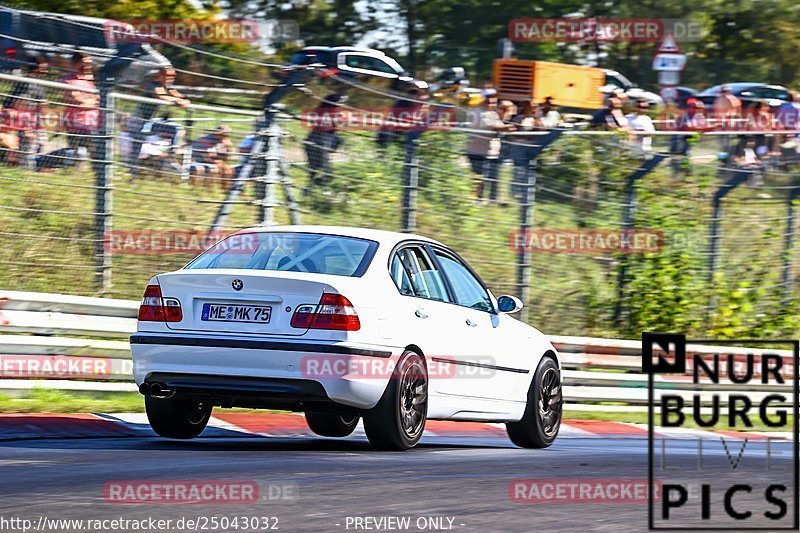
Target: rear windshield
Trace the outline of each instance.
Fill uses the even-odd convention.
[[[241,269],[304,272],[354,277],[361,276],[368,266],[378,246],[374,241],[349,237],[308,233],[280,233],[254,232],[232,235],[221,241],[205,252],[184,268],[191,269]]]

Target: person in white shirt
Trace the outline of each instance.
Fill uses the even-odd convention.
[[[150,168],[156,171],[164,170],[169,164],[168,158],[169,158],[172,141],[170,134],[166,130],[159,133],[148,136],[142,146],[138,157],[140,165]]]
[[[633,132],[653,133],[656,131],[652,120],[646,113],[649,108],[649,103],[645,100],[638,100],[636,110],[632,113],[626,116],[628,128]],[[638,134],[632,136],[632,140],[637,147],[644,152],[649,152],[652,147],[652,136]]]
[[[541,106],[541,117],[540,121],[543,128],[550,129],[557,127],[561,122],[561,115],[555,107],[552,97],[547,96]]]

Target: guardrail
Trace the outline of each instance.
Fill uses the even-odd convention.
[[[139,303],[135,301],[40,293],[0,291],[0,391],[6,394],[18,394],[35,387],[82,391],[136,391],[132,381],[132,364],[127,337],[135,331]],[[644,411],[648,402],[647,377],[641,373],[641,341],[567,336],[552,336],[551,340],[559,353],[563,369],[565,399],[568,409],[600,411]],[[21,355],[40,359],[42,368],[58,362],[63,366],[71,360],[80,362],[89,370],[78,379],[20,379],[11,366],[2,364],[4,358],[18,359]],[[696,394],[705,405],[713,394],[725,395],[733,388],[724,384],[703,383],[701,392],[694,392],[691,380],[679,377],[667,380],[657,376],[655,383],[691,404]],[[781,356],[788,369],[793,363],[791,351],[725,347],[723,352],[733,355],[735,361],[743,364],[745,355],[752,352],[756,357],[769,353]],[[748,394],[754,402],[775,391],[790,392],[790,385],[754,384],[749,387]],[[720,351],[717,346],[688,345],[689,352],[709,356]]]

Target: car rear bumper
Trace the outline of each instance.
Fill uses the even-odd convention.
[[[333,362],[349,364],[356,360],[375,360],[387,365],[403,352],[400,348],[358,345],[339,342],[248,339],[212,336],[138,333],[131,336],[131,348],[134,365],[134,377],[137,385],[158,383],[175,390],[176,394],[209,397],[224,405],[304,409],[310,405],[337,404],[362,409],[372,408],[383,394],[389,379],[385,373],[370,375],[331,371]],[[145,393],[148,387],[139,387]]]

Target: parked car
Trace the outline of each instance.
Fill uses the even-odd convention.
[[[135,380],[145,398],[147,416],[153,429],[161,436],[182,439],[197,437],[204,429],[214,406],[302,410],[312,431],[327,437],[347,437],[362,417],[369,442],[381,449],[408,449],[419,441],[427,419],[505,422],[511,441],[522,447],[541,448],[551,445],[559,432],[562,404],[560,365],[557,352],[543,333],[511,316],[523,306],[517,298],[507,295],[496,298],[476,273],[456,252],[437,241],[420,236],[366,229],[317,226],[250,228],[226,238],[179,270],[155,276],[149,282],[141,304],[137,331],[131,338]]]
[[[292,55],[290,59],[290,65],[322,65],[326,68],[318,70],[320,76],[342,78],[346,81],[357,81],[392,90],[401,90],[405,89],[415,82],[414,78],[395,60],[379,50],[357,47],[334,47],[313,46],[304,48]]]
[[[697,97],[698,91],[692,88],[684,86],[676,86],[677,95],[676,102],[679,108],[684,109],[687,107],[686,103],[688,99]]]
[[[712,106],[715,100],[720,94],[723,86],[728,86],[731,90],[731,94],[739,98],[742,102],[743,107],[752,107],[756,102],[765,101],[771,106],[778,106],[785,102],[791,102],[792,98],[789,90],[783,86],[749,82],[735,82],[714,86],[705,90],[696,96],[700,100],[707,106]]]
[[[644,90],[638,87],[620,72],[613,70],[605,69],[605,84],[600,90],[605,94],[609,94],[614,91],[620,89],[624,92],[631,101],[637,101],[643,99],[652,107],[662,106],[665,103],[659,94]]]

